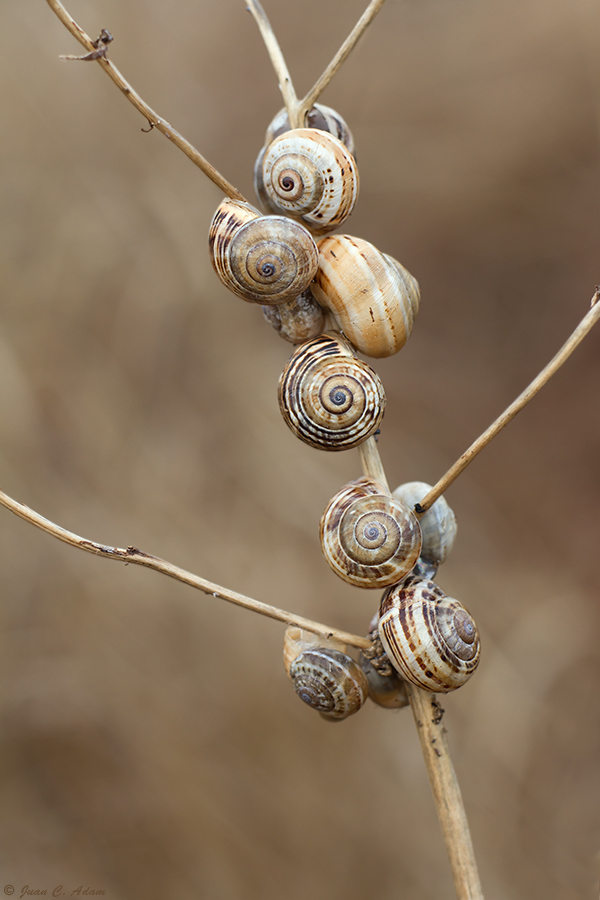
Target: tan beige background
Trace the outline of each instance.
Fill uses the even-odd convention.
[[[42,0],[3,2],[0,41],[2,124],[1,158],[0,487],[69,529],[107,543],[139,546],[250,595],[359,632],[365,630],[378,598],[336,580],[319,553],[317,523],[328,498],[359,472],[357,454],[324,454],[300,444],[284,426],[276,402],[276,382],[290,351],[252,306],[226,294],[207,261],[206,232],[220,193],[160,133],[142,134],[143,121],[96,65],[58,62],[58,55],[79,50]],[[331,897],[418,900],[451,898],[454,893],[410,714],[368,707],[348,722],[328,726],[295,698],[281,667],[282,626],[204,596],[154,573],[96,559],[66,547],[0,509],[2,664],[2,886],[105,890],[110,900],[294,900]],[[322,99],[347,117],[357,141],[363,192],[348,229],[401,260],[422,284],[422,307],[410,343],[397,357],[375,363],[389,395],[380,448],[391,481],[435,480],[544,365],[585,312],[599,276],[600,16],[593,0],[391,0]],[[508,900],[597,898],[600,708],[598,543],[600,332],[592,334],[554,381],[447,493],[459,519],[459,541],[438,582],[470,608],[481,628],[484,659],[470,684],[443,703],[487,897]],[[116,35],[109,54],[146,99],[251,197],[253,160],[281,99],[256,29],[241,0],[71,0],[72,11],[94,37],[105,26]],[[363,0],[265,0],[300,91],[310,87],[362,10]]]

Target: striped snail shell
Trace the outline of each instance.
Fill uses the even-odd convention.
[[[480,653],[479,635],[474,621],[464,607],[457,601],[449,597],[432,581],[422,581],[411,576],[385,593],[380,606],[379,636],[392,663],[402,677],[427,690],[434,692],[448,692],[463,685],[478,665]]]
[[[391,497],[380,484],[369,478],[361,478],[348,484],[331,499],[320,521],[320,534],[322,550],[333,571],[350,584],[366,588],[386,587],[396,583],[409,574],[419,557],[421,546],[421,533],[418,521],[412,510],[401,501]]]
[[[437,567],[445,561],[452,549],[456,538],[457,526],[455,514],[443,496],[440,496],[428,511],[419,518],[423,540],[421,555],[422,559]],[[431,485],[416,481],[406,483],[401,485],[393,491],[393,496],[403,500],[408,506],[412,508],[425,497],[431,489]]]
[[[326,132],[316,129],[302,128],[285,132],[274,140],[264,152],[260,169],[256,174],[256,189],[261,200],[271,212],[295,217],[315,234],[325,234],[339,227],[350,215],[358,198],[359,183],[358,170],[352,155],[341,141]]]
[[[284,647],[284,663],[289,677],[299,698],[316,710],[325,718],[331,720],[342,720],[357,712],[364,704],[368,695],[368,687],[366,678],[360,667],[342,650],[334,642],[321,639],[305,642],[306,632],[302,632],[298,629],[287,629]],[[294,655],[294,643],[298,646],[299,652]]]
[[[343,117],[335,109],[316,102],[306,115],[304,124],[306,128],[317,129],[330,133],[344,144],[350,153],[356,157],[354,138],[350,129]],[[271,121],[266,132],[264,144],[264,150],[281,134],[290,130],[290,123],[286,108],[282,108]]]
[[[214,268],[225,285],[236,294],[246,300],[265,305],[275,305],[295,297],[307,289],[316,272],[317,252],[315,244],[309,233],[302,225],[282,216],[262,216],[249,205],[226,198],[215,213],[209,231],[209,251]]]
[[[323,306],[332,311],[341,329],[353,346],[366,355],[372,357],[384,357],[393,355],[403,347],[410,334],[419,305],[420,296],[418,283],[395,259],[381,252],[367,241],[346,235],[334,235],[320,239],[317,243],[319,254],[318,269],[311,289],[317,301]]]
[[[315,301],[309,288],[296,297],[275,306],[262,306],[263,314],[265,318],[279,334],[284,339],[293,344],[299,344],[317,336],[324,330],[324,311]]]
[[[295,351],[280,377],[278,393],[280,409],[287,425],[300,439],[318,449],[329,450],[345,450],[359,445],[377,430],[384,414],[385,396],[383,385],[378,375],[364,362],[354,357],[349,344],[340,337],[326,333],[304,344]]]

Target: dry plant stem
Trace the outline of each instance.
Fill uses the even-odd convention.
[[[449,753],[445,729],[441,722],[442,709],[433,694],[421,690],[407,681],[407,691],[429,777],[438,816],[450,861],[458,900],[484,900],[474,854],[472,843],[459,786]]]
[[[522,393],[462,455],[415,508],[417,516],[423,515],[465,469],[469,464],[541,389],[560,368],[600,318],[600,290],[598,287],[591,301],[591,308],[564,345],[548,364]]]
[[[277,77],[288,115],[291,129],[304,127],[306,115],[339,69],[375,16],[384,4],[385,0],[372,0],[352,31],[326,69],[310,91],[302,100],[298,100],[282,51],[268,19],[258,0],[247,0],[247,7],[257,23]]]
[[[100,65],[133,105],[147,119],[151,126],[156,128],[181,150],[191,161],[195,163],[214,184],[230,198],[243,202],[247,202],[241,193],[232,185],[180,134],[165,120],[160,117],[143,100],[125,79],[114,65],[103,56],[94,61]],[[49,6],[73,36],[90,52],[95,50],[93,41],[77,23],[58,0],[46,0]]]
[[[445,736],[445,729],[440,726],[440,707],[434,695],[407,682],[408,696],[417,727],[424,759],[431,785],[437,813],[449,857],[458,900],[483,900],[472,842],[459,786],[451,760]],[[375,439],[371,438],[358,448],[364,475],[373,478],[387,486],[387,481]]]
[[[303,124],[305,115],[312,107],[344,62],[362,35],[384,4],[385,0],[372,0],[350,34],[314,86],[300,102],[297,117]]]
[[[258,0],[248,0],[246,7],[256,21],[276,74],[290,122],[291,122],[299,103],[286,62],[276,37],[265,12]],[[290,127],[300,127],[294,125]]]
[[[314,633],[337,639],[341,642],[364,649],[371,647],[371,641],[367,638],[338,630],[322,623],[316,622],[250,598],[211,582],[159,558],[146,553],[134,547],[122,548],[108,546],[86,539],[64,529],[0,491],[0,503],[21,518],[60,540],[77,548],[104,558],[143,566],[162,573],[220,599],[226,600],[261,614]]]

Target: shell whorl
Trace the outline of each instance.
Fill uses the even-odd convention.
[[[453,548],[457,531],[457,526],[455,514],[442,495],[435,502],[427,512],[419,518],[423,540],[421,555],[423,560],[437,567],[445,561]],[[394,490],[392,495],[400,499],[412,508],[425,497],[431,489],[431,485],[416,481],[404,483]]]
[[[283,339],[293,344],[298,344],[316,337],[323,332],[324,324],[324,311],[316,302],[310,290],[308,289],[296,297],[275,306],[263,306],[263,314],[266,319]]]
[[[243,299],[263,305],[275,305],[294,298],[307,289],[315,274],[318,260],[316,246],[309,232],[300,224],[282,216],[262,216],[248,205],[227,198],[221,204],[214,216],[209,231],[209,251],[214,268],[225,285]]]
[[[355,713],[362,707],[368,696],[368,687],[365,675],[356,663],[343,652],[329,647],[317,647],[302,651],[289,666],[289,676],[296,692],[301,699],[327,719],[342,720]]]
[[[330,502],[324,512],[319,525],[322,550],[333,571],[350,584],[366,588],[386,587],[396,583],[409,574],[419,557],[421,546],[421,533],[417,517],[404,503],[391,497],[380,484],[368,478],[361,478],[346,485]]]
[[[379,623],[379,636],[389,658],[402,677],[427,690],[434,692],[448,692],[462,686],[478,666],[480,652],[479,635],[474,621],[464,607],[456,600],[449,597],[432,581],[421,581],[409,575],[403,582],[388,590],[381,601]]]
[[[341,329],[354,347],[369,357],[385,357],[395,354],[403,347],[410,334],[419,306],[420,296],[418,284],[411,274],[393,258],[383,253],[367,241],[346,235],[331,235],[318,240],[319,262],[317,272],[311,289],[318,302],[333,313]]]
[[[304,344],[293,354],[280,378],[278,394],[280,407],[285,422],[298,437],[315,448],[332,451],[348,449],[359,445],[377,430],[385,411],[385,393],[379,376],[364,362],[356,358],[345,341],[327,334],[323,334]]]
[[[260,169],[257,175],[257,192],[271,211],[297,218],[315,234],[325,234],[339,227],[351,213],[358,197],[359,183],[358,170],[352,155],[341,141],[329,133],[315,129],[303,128],[286,132],[276,138],[264,152]]]

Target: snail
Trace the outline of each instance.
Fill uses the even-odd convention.
[[[303,701],[316,710],[325,718],[331,720],[342,720],[355,713],[363,706],[368,695],[368,687],[365,675],[352,658],[347,655],[343,644],[305,633],[298,628],[288,627],[284,641],[284,665],[296,692]]]
[[[342,142],[332,135],[318,129],[302,128],[285,132],[275,139],[262,154],[260,169],[255,172],[255,184],[258,196],[269,211],[294,217],[316,234],[325,234],[341,226],[351,213],[358,197],[359,183],[358,171],[354,158]]]
[[[314,240],[302,225],[282,216],[262,216],[250,205],[225,198],[214,215],[209,232],[209,251],[214,268],[225,285],[236,294],[246,300],[265,305],[275,305],[291,299],[305,291],[315,275],[318,257]]]
[[[319,257],[318,269],[311,289],[317,301],[332,312],[341,329],[353,346],[366,355],[372,357],[385,357],[395,354],[403,347],[410,334],[419,305],[420,296],[418,282],[396,260],[380,251],[367,241],[346,235],[335,235],[322,238],[317,242]]]
[[[324,330],[324,311],[315,301],[310,290],[308,289],[299,295],[276,306],[262,306],[263,314],[265,318],[279,334],[284,339],[293,344],[298,344],[315,337]]]
[[[452,549],[456,537],[457,529],[456,519],[453,511],[442,494],[432,506],[419,520],[423,539],[421,558],[436,567],[445,561]],[[430,484],[415,481],[403,484],[394,490],[392,495],[404,501],[408,506],[412,508],[425,497],[431,489]]]
[[[433,581],[424,581],[411,576],[386,592],[381,601],[378,629],[381,641],[391,662],[402,677],[420,687],[433,692],[449,692],[464,684],[478,665],[480,652],[479,635],[474,621],[464,607],[456,600],[447,596]]]
[[[391,497],[380,484],[369,478],[363,477],[346,485],[329,503],[320,521],[320,536],[323,553],[334,572],[350,584],[366,588],[387,587],[398,582],[411,572],[419,557],[421,548],[421,533],[418,521],[412,510],[401,501]]]
[[[357,446],[376,431],[384,414],[385,394],[380,377],[364,362],[355,358],[349,344],[339,336],[326,333],[300,346],[292,356],[280,377],[278,393],[280,408],[285,422],[300,439],[316,448],[326,450],[344,450]]]
[[[344,144],[350,153],[356,158],[354,138],[346,122],[340,114],[332,108],[316,102],[306,115],[304,124],[306,128],[317,129],[330,133]],[[263,151],[281,134],[290,130],[290,121],[286,109],[282,108],[274,117],[267,128]]]

